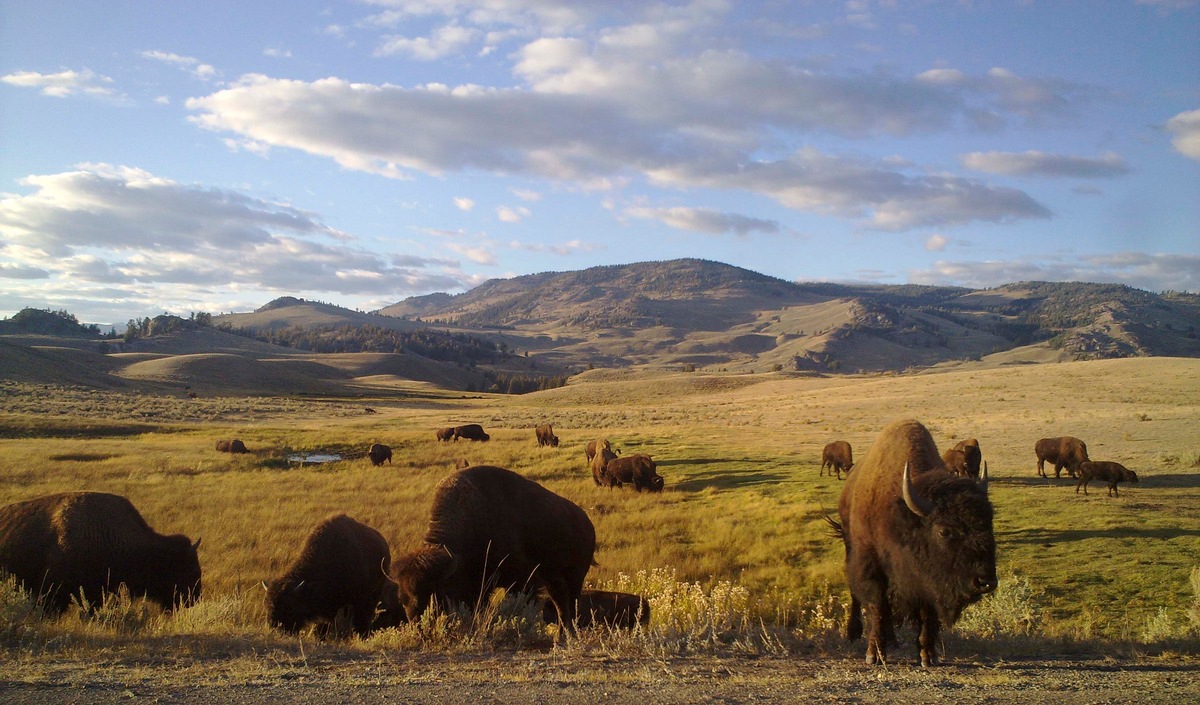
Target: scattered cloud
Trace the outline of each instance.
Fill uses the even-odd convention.
[[[742,237],[756,232],[767,233],[777,233],[780,229],[779,223],[775,221],[751,217],[734,213],[726,213],[710,209],[681,207],[665,208],[631,207],[625,211],[626,215],[642,219],[657,220],[673,228],[716,235],[732,233]]]
[[[491,243],[486,241],[476,243],[448,242],[445,246],[467,259],[478,264],[488,266],[495,266],[498,262]]]
[[[456,25],[449,25],[438,28],[431,36],[412,38],[396,36],[386,37],[383,43],[375,51],[376,56],[388,56],[403,54],[422,61],[433,61],[461,51],[464,47],[478,39],[481,34],[476,30]]]
[[[501,221],[507,223],[518,223],[531,215],[531,211],[523,207],[512,208],[508,206],[501,206],[496,209],[497,218]]]
[[[81,165],[76,171],[26,177],[21,183],[33,191],[28,195],[0,195],[0,256],[6,261],[2,273],[9,278],[66,278],[82,287],[100,284],[143,291],[165,285],[199,288],[240,287],[292,292],[301,290],[352,295],[389,293],[408,294],[462,286],[461,276],[443,261],[409,256],[397,261],[351,246],[352,236],[325,225],[315,214],[286,205],[257,199],[236,192],[181,184],[129,166]]]
[[[1180,113],[1170,119],[1165,126],[1167,131],[1173,135],[1172,144],[1178,152],[1191,159],[1200,160],[1200,109]]]
[[[173,65],[188,71],[198,78],[207,81],[214,79],[217,75],[216,69],[211,65],[204,63],[193,57],[183,56],[172,53],[153,50],[141,52],[141,57]]]
[[[115,93],[111,87],[112,79],[95,73],[87,68],[80,71],[66,70],[51,74],[45,74],[29,71],[20,71],[0,77],[0,81],[18,87],[38,89],[42,95],[61,98],[76,95],[112,97]]]
[[[970,169],[986,173],[1009,175],[1084,178],[1109,178],[1127,174],[1130,170],[1124,159],[1118,155],[1110,152],[1094,158],[1054,154],[1037,151],[1013,152],[993,152],[971,152],[960,157],[963,165]]]
[[[275,47],[269,47],[263,50],[263,55],[274,58],[282,58],[289,59],[293,57],[292,50]]]
[[[949,241],[948,237],[938,234],[934,234],[927,239],[924,246],[927,251],[936,252],[944,251]]]
[[[582,252],[586,253],[603,249],[602,245],[585,242],[577,239],[561,243],[550,244],[540,243],[524,243],[514,240],[509,243],[510,249],[567,256]]]
[[[532,190],[524,189],[510,189],[510,193],[511,193],[522,201],[531,202],[536,202],[541,200],[542,196],[540,193]]]
[[[473,199],[465,197],[455,197],[453,200],[455,206],[460,210],[469,212],[474,208],[475,202]]]
[[[1068,281],[1118,283],[1150,291],[1170,290],[1200,292],[1200,255],[1158,254],[1139,252],[1116,253],[1084,256],[1052,255],[1034,258],[977,262],[965,261],[938,261],[929,269],[910,272],[910,282],[924,284],[965,286],[975,288],[991,287],[1019,281]]]

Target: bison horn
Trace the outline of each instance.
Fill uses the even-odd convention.
[[[907,507],[915,514],[920,517],[926,517],[932,510],[932,506],[917,492],[913,486],[909,470],[909,464],[906,462],[903,473],[902,484],[902,490],[903,498]]]
[[[988,472],[987,463],[988,462],[984,461],[982,475],[980,480],[980,484],[986,496],[988,490],[989,483]]]
[[[202,539],[198,538],[192,545],[193,550],[198,550],[201,544]]]

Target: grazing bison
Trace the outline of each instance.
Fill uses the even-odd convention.
[[[542,587],[558,613],[558,623],[573,629],[576,605],[595,550],[595,528],[585,512],[576,504],[509,470],[493,466],[473,466],[442,479],[435,491],[430,522],[421,546],[406,556],[398,558],[393,572],[399,587],[399,600],[409,619],[414,620],[435,600],[445,608],[460,602],[476,606],[484,602],[494,587],[531,592]]]
[[[44,496],[0,507],[0,571],[14,575],[24,588],[43,599],[47,612],[60,613],[68,607],[73,596],[81,596],[91,608],[101,604],[106,593],[115,593],[123,583],[132,596],[142,596],[169,611],[178,605],[191,606],[201,595],[201,570],[197,553],[200,541],[193,542],[183,535],[160,535],[152,529],[128,499],[118,495],[96,492],[70,492]]]
[[[1126,468],[1119,463],[1108,461],[1085,461],[1079,465],[1078,474],[1079,479],[1075,490],[1077,494],[1081,485],[1087,496],[1087,484],[1094,479],[1108,482],[1108,496],[1120,496],[1117,487],[1118,482],[1138,483],[1139,479],[1135,472]]]
[[[447,427],[436,430],[436,436],[438,441],[449,441],[455,438],[454,433],[455,429],[452,427]]]
[[[826,467],[829,467],[829,476],[833,475],[835,471],[839,480],[843,471],[849,473],[853,465],[852,447],[848,442],[839,440],[827,444],[823,450],[820,476],[824,476]]]
[[[866,610],[867,628],[866,663],[886,662],[886,647],[895,640],[893,614],[917,625],[922,666],[933,665],[937,659],[936,645],[941,625],[953,625],[965,607],[995,589],[997,584],[992,506],[988,498],[986,474],[980,482],[952,474],[943,465],[927,428],[915,420],[902,420],[886,427],[846,482],[839,503],[839,522],[833,522],[846,547],[845,574],[852,594],[846,634],[852,641],[863,634],[862,610]]]
[[[553,432],[552,424],[543,424],[535,427],[535,433],[539,447],[546,446],[557,447],[559,444],[559,438]]]
[[[490,437],[479,424],[468,424],[453,427],[453,438],[456,442],[460,438],[464,438],[474,441],[488,441]]]
[[[1070,477],[1077,477],[1078,465],[1089,460],[1086,445],[1081,439],[1067,436],[1052,438],[1044,438],[1037,441],[1035,445],[1035,452],[1037,459],[1037,472],[1042,477],[1047,477],[1044,467],[1046,461],[1054,463],[1055,478],[1060,477],[1062,468],[1067,467]]]
[[[650,620],[650,604],[643,596],[628,593],[594,590],[584,590],[577,602],[577,612],[576,625],[581,628],[587,628],[599,623],[612,628],[632,629],[639,625],[648,625]],[[557,623],[558,615],[553,603],[547,602],[543,609],[543,619],[550,624]]]
[[[611,452],[612,450],[610,442],[606,439],[599,439],[597,440],[589,441],[585,449],[585,453],[587,461],[590,465],[598,450],[602,448]]]
[[[613,487],[615,483],[607,471],[608,464],[617,457],[610,449],[609,442],[605,439],[589,442],[589,448],[594,449],[589,459],[589,466],[596,486],[602,486]]]
[[[972,438],[958,442],[954,447],[947,450],[942,456],[943,462],[949,470],[955,474],[976,479],[980,478],[982,460],[980,447],[977,439]]]
[[[338,613],[343,612],[357,634],[365,637],[374,626],[388,626],[396,623],[398,615],[397,589],[387,574],[391,561],[389,545],[379,532],[343,514],[334,514],[319,522],[306,538],[299,555],[283,574],[267,586],[266,605],[269,623],[290,633],[296,633],[309,624],[316,624],[318,637],[325,638],[335,624]],[[386,607],[377,620],[377,608],[381,603]]]
[[[237,453],[247,453],[248,451],[246,447],[242,441],[238,439],[232,440],[221,440],[216,442],[216,450],[220,452]]]
[[[381,466],[385,461],[390,464],[392,460],[392,451],[390,447],[386,445],[376,443],[371,446],[368,453],[368,456],[374,466]]]
[[[612,459],[607,462],[605,473],[609,486],[621,487],[627,484],[631,485],[638,491],[662,492],[664,484],[663,478],[656,473],[657,466],[650,456],[643,454],[635,454]]]

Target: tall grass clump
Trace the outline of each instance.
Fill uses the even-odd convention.
[[[43,612],[40,605],[22,588],[15,576],[4,575],[0,582],[0,644],[13,645],[20,643],[27,635],[39,629],[43,621]]]
[[[1038,633],[1042,620],[1042,612],[1040,607],[1041,593],[1035,589],[1027,578],[1012,575],[1000,578],[997,588],[992,594],[966,609],[954,627],[961,634],[990,638],[1009,636],[1032,636]]]

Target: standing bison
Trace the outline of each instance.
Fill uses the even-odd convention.
[[[607,478],[607,485],[621,487],[625,485],[631,485],[638,491],[662,492],[664,485],[664,479],[657,474],[657,466],[650,456],[643,454],[634,454],[628,456],[610,459],[605,468],[603,478]]]
[[[1037,441],[1035,445],[1035,452],[1037,459],[1037,472],[1042,477],[1047,477],[1044,467],[1045,462],[1049,461],[1054,464],[1055,478],[1060,477],[1062,468],[1067,467],[1070,477],[1077,477],[1078,465],[1089,460],[1086,445],[1082,440],[1068,436],[1053,438],[1044,438]]]
[[[829,467],[829,475],[833,477],[835,470],[840,481],[842,472],[849,473],[853,465],[852,447],[848,442],[839,440],[827,444],[823,450],[820,476],[824,476],[826,468]]]
[[[414,620],[435,600],[445,608],[460,602],[475,606],[483,603],[494,588],[532,592],[542,587],[558,613],[558,622],[571,630],[586,574],[593,562],[595,534],[592,522],[578,505],[507,469],[493,466],[473,466],[444,478],[436,487],[429,526],[419,549],[397,560],[394,572],[401,604],[409,619]]]
[[[368,453],[370,459],[373,466],[381,466],[384,462],[391,463],[392,459],[392,451],[390,447],[386,445],[376,443],[371,446]]]
[[[950,471],[956,474],[974,479],[980,479],[982,458],[980,447],[977,439],[972,438],[958,442],[954,447],[947,450],[942,457],[943,462]]]
[[[248,452],[247,448],[241,440],[237,439],[231,440],[221,440],[216,442],[216,450],[220,452],[225,452],[239,454],[243,454]]]
[[[589,442],[587,449],[588,459],[594,482],[598,486],[606,486],[611,488],[615,483],[607,471],[608,463],[618,458],[610,449],[608,439],[602,439]]]
[[[535,433],[537,441],[539,447],[547,446],[558,447],[559,443],[559,438],[553,432],[552,424],[540,424],[535,429]]]
[[[1077,494],[1081,486],[1087,496],[1087,484],[1094,479],[1108,482],[1108,496],[1120,496],[1117,487],[1118,482],[1138,483],[1139,479],[1135,472],[1126,468],[1120,463],[1108,461],[1085,461],[1079,465],[1078,474],[1079,479],[1075,490]]]
[[[481,425],[477,424],[468,424],[453,427],[453,440],[457,441],[461,437],[473,441],[486,441],[490,440],[490,435],[485,432]]]
[[[72,598],[79,596],[92,608],[101,604],[106,593],[115,593],[123,583],[132,596],[142,596],[169,611],[178,605],[190,606],[201,597],[201,571],[197,551],[200,541],[193,542],[183,535],[162,535],[155,532],[126,497],[101,492],[70,492],[44,496],[0,507],[0,571],[14,575],[24,588],[41,597],[48,612],[60,613],[68,607]]]
[[[436,436],[438,441],[450,441],[455,439],[453,427],[447,427],[436,430]]]
[[[987,475],[979,482],[952,474],[943,465],[927,428],[915,420],[902,420],[885,428],[845,485],[839,501],[839,522],[833,522],[846,547],[845,574],[852,594],[846,633],[852,641],[863,635],[863,610],[867,621],[867,664],[886,663],[886,647],[895,640],[893,616],[911,620],[919,629],[919,642],[922,666],[933,665],[937,659],[936,645],[941,625],[953,625],[964,608],[995,589],[997,584],[992,506],[987,496]]]
[[[597,452],[601,449],[609,451],[611,453],[612,450],[610,442],[606,439],[596,439],[598,440],[589,441],[585,448],[585,455],[587,460],[590,465]]]
[[[269,623],[290,633],[296,633],[309,624],[316,624],[318,637],[325,638],[336,623],[338,613],[343,612],[357,634],[367,636],[373,625],[384,626],[397,622],[396,585],[388,577],[391,559],[388,544],[379,532],[343,514],[335,514],[319,522],[306,538],[299,555],[283,574],[267,586],[266,605]],[[385,607],[377,622],[377,607],[382,603]]]

